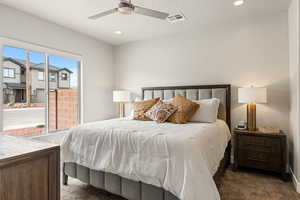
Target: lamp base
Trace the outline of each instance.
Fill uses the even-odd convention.
[[[119,117],[121,118],[125,117],[125,103],[123,102],[119,102]]]
[[[255,131],[257,130],[256,125],[256,104],[248,104],[247,107],[247,122],[248,130],[251,131]]]

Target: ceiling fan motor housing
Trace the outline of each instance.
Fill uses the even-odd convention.
[[[118,11],[123,14],[125,14],[129,15],[133,13],[135,7],[134,6],[134,5],[128,2],[125,2],[123,1],[119,3]]]

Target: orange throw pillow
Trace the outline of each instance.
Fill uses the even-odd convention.
[[[142,101],[134,102],[133,106],[134,114],[133,119],[136,120],[151,121],[145,114],[149,109],[159,101],[159,98],[157,98],[155,99],[148,100]]]
[[[200,105],[190,100],[179,94],[177,94],[174,98],[172,102],[172,104],[176,106],[177,107],[177,111],[168,118],[168,121],[173,123],[180,124],[184,124],[188,122],[189,121],[200,106]]]

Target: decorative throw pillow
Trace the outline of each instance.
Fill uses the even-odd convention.
[[[200,106],[200,105],[190,100],[179,94],[177,94],[174,98],[172,102],[172,104],[176,106],[177,107],[177,111],[169,117],[168,121],[169,121],[173,123],[182,124],[187,123],[197,110]]]
[[[159,122],[157,123],[162,123],[166,121],[177,109],[178,108],[170,103],[166,103],[160,100],[156,103],[156,104],[145,113],[146,116],[154,121]]]
[[[153,99],[142,101],[134,102],[133,106],[134,114],[133,119],[136,120],[140,120],[147,121],[152,120],[145,116],[145,112],[147,112],[152,106],[156,104],[159,99],[160,98],[155,98],[157,99]]]

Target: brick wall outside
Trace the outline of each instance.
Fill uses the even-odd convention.
[[[44,129],[45,128],[30,127],[32,128],[27,128],[13,129],[4,131],[6,135],[7,134],[17,136],[33,136],[38,135],[45,132]]]
[[[52,130],[63,129],[72,127],[78,125],[79,122],[78,117],[78,91],[74,89],[60,89],[56,90],[50,91],[49,98],[49,129]]]
[[[49,94],[49,111],[48,109],[49,115],[49,129],[52,130],[56,130],[56,111],[57,101],[56,103],[57,90],[53,90],[55,91],[50,91]]]
[[[79,124],[78,113],[78,102],[79,104],[78,95],[78,91],[74,89],[60,89],[54,90],[49,92],[49,130],[58,130],[73,127]],[[23,128],[3,131],[7,134],[18,136],[31,136],[38,135],[45,132],[44,128],[36,127],[32,127],[28,128]]]

